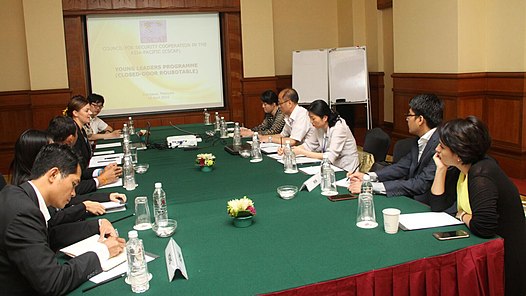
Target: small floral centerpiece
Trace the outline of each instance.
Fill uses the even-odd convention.
[[[215,158],[216,158],[213,154],[209,153],[205,153],[201,154],[198,154],[195,161],[197,166],[203,171],[210,171],[214,165],[215,163]]]
[[[256,214],[256,210],[253,201],[245,196],[240,199],[235,199],[228,201],[227,206],[227,214],[234,218],[233,222],[236,227],[249,227],[252,223],[252,219]]]

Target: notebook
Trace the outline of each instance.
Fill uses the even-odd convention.
[[[98,240],[100,236],[98,233],[92,236],[71,245],[64,248],[60,249],[61,252],[71,257],[79,256],[95,249],[94,245],[98,243]],[[101,264],[103,271],[109,270],[125,262],[126,260],[126,252],[125,249],[122,253],[103,262]]]

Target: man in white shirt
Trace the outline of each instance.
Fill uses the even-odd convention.
[[[409,103],[409,111],[406,116],[409,132],[410,133],[419,137],[418,142],[412,147],[411,151],[398,162],[373,173],[368,173],[373,181],[373,192],[381,194],[385,194],[388,196],[408,196],[424,203],[429,204],[429,193],[434,177],[436,166],[433,160],[433,156],[439,141],[438,135],[435,131],[437,126],[441,123],[443,114],[443,103],[435,94],[424,94],[413,97]],[[353,193],[359,193],[361,188],[363,173],[358,172],[348,174],[350,181],[349,191]]]
[[[288,140],[292,146],[301,144],[305,139],[313,134],[314,129],[310,122],[308,111],[304,108],[298,105],[299,97],[295,89],[287,88],[281,91],[278,96],[278,104],[282,112],[285,116],[285,125],[281,133],[279,134],[260,136],[260,140],[263,142],[284,143]]]
[[[93,141],[101,139],[116,138],[120,137],[120,130],[115,130],[101,119],[98,116],[104,106],[104,97],[98,94],[92,93],[87,98],[90,104],[91,118],[90,123],[85,126],[84,127],[90,141]]]
[[[50,217],[47,207],[51,206],[62,209],[75,194],[74,188],[79,182],[81,173],[79,158],[68,145],[50,144],[43,147],[36,158],[29,181],[17,186],[7,186],[0,194],[0,290],[6,295],[34,295],[38,294],[53,295],[61,295],[66,294],[94,275],[102,271],[100,263],[123,252],[125,244],[124,239],[118,238],[115,231],[109,222],[105,223],[99,223],[101,238],[95,251],[87,253],[72,259],[64,264],[60,264],[55,257],[55,253],[50,247],[53,243],[49,237],[47,222]],[[81,230],[77,224],[74,229],[63,228],[63,235],[70,235]],[[96,221],[86,221],[85,224],[93,222],[97,225]]]

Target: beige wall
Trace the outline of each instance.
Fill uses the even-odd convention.
[[[393,8],[388,9],[381,10],[381,15],[382,33],[380,37],[382,38],[383,52],[382,61],[384,76],[384,121],[389,122],[393,122],[393,94],[392,90],[393,86],[393,80],[391,76],[394,71],[394,63],[393,40]]]
[[[337,0],[337,8],[338,30],[338,47],[349,47],[354,45],[353,30],[353,10],[352,1],[346,0]]]
[[[45,1],[37,0],[23,0],[23,6],[25,25],[25,31],[27,46],[31,90],[56,89],[69,88],[68,80],[62,11],[62,0],[49,0]]]
[[[398,0],[393,2],[394,51],[394,71],[398,73],[456,73],[458,69],[458,17],[457,13],[459,0]]]
[[[505,1],[495,0],[486,0],[487,4],[487,25],[486,30],[487,36],[486,40],[487,58],[487,64],[486,69],[488,72],[515,71],[521,72],[526,71],[526,1],[522,0],[509,0]]]
[[[2,0],[2,9],[0,9],[0,26],[3,30],[0,30],[0,67],[3,69],[0,72],[0,91],[4,91],[25,90],[29,89],[29,74],[24,26],[24,20],[22,2],[19,0]]]
[[[276,75],[290,75],[292,72],[292,51],[295,50],[338,47],[338,39],[337,4],[336,0],[274,0],[273,5],[274,27],[274,47]]]
[[[272,0],[241,0],[241,25],[242,29],[244,77],[258,77],[275,76],[274,48],[274,32],[272,8]]]
[[[522,72],[526,70],[526,1],[522,0],[501,1],[497,0],[444,0],[440,1],[430,0],[399,0],[394,2],[394,50],[395,72],[402,73],[458,73],[481,72]]]

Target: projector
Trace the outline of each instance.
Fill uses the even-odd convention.
[[[196,136],[194,135],[184,135],[180,136],[170,136],[166,138],[168,148],[181,148],[197,146],[197,143],[200,142]]]

